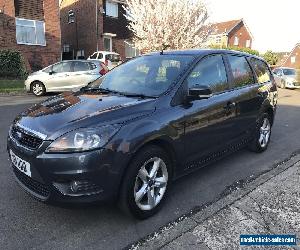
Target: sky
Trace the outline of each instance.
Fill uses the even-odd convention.
[[[267,50],[272,50],[278,52],[288,52],[292,50],[297,43],[300,43],[300,0],[285,0],[283,1],[277,0],[211,0],[206,0],[211,22],[218,22],[239,19],[243,18],[254,37],[253,45],[252,48],[264,52]]]

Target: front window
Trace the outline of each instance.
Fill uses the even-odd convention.
[[[296,58],[297,57],[293,56],[291,58],[291,62],[293,65],[296,61]]]
[[[238,46],[239,44],[239,39],[236,35],[234,38],[234,46]]]
[[[16,39],[18,44],[35,45],[39,45],[44,46],[46,45],[45,32],[45,23],[42,21],[34,20],[30,20],[26,19],[16,18]]]
[[[118,3],[111,2],[107,1],[106,4],[106,15],[109,16],[117,18],[118,16]]]
[[[200,61],[191,73],[187,79],[189,88],[192,88],[196,86],[206,86],[211,89],[213,93],[225,91],[228,88],[227,77],[225,66],[223,60],[222,55],[215,55],[213,56],[209,56]]]
[[[128,58],[132,58],[137,56],[141,54],[140,53],[138,49],[134,47],[135,46],[131,43],[127,41],[124,42],[125,46],[125,57]]]
[[[73,10],[70,10],[68,13],[68,21],[69,25],[70,23],[74,23],[75,21],[75,14]]]
[[[112,51],[112,38],[110,37],[104,37],[104,50],[107,51]]]
[[[156,55],[148,56],[139,57],[119,66],[104,76],[89,85],[90,88],[99,88],[122,93],[150,96],[157,96],[165,92],[194,59],[194,56]]]
[[[296,75],[296,70],[294,69],[283,69],[283,74],[286,75]]]

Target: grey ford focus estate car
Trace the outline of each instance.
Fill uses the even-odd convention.
[[[235,51],[219,50],[186,50],[154,53],[138,57],[127,62],[75,93],[64,93],[33,106],[16,117],[9,130],[7,148],[16,180],[25,191],[43,202],[83,203],[107,200],[116,201],[122,210],[141,219],[151,216],[161,208],[168,194],[173,180],[193,171],[244,147],[256,152],[262,152],[266,150],[270,141],[271,131],[276,111],[277,91],[273,76],[267,64],[261,58]]]

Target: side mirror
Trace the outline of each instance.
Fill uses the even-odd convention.
[[[212,92],[210,88],[207,86],[196,85],[190,88],[189,87],[188,100],[191,101],[203,99],[207,99],[211,97],[212,96]]]
[[[49,74],[49,75],[53,75],[55,72],[54,71],[50,71]]]

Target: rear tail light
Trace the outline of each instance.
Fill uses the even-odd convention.
[[[106,65],[104,63],[100,63],[100,67],[102,69],[98,72],[102,75],[105,75],[108,71]]]

